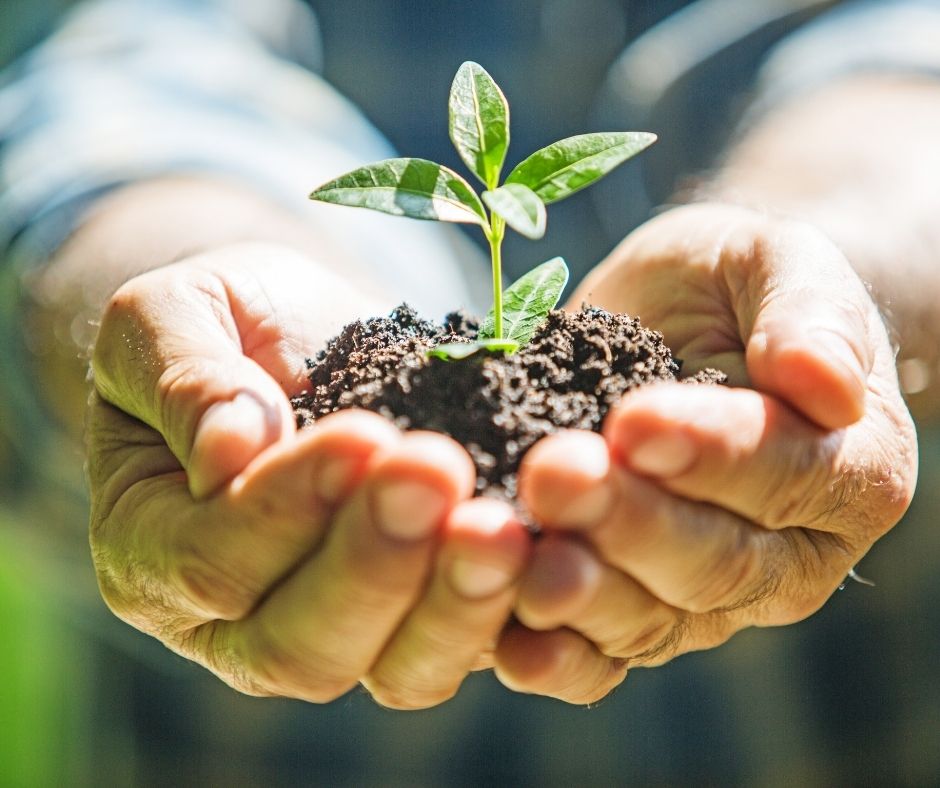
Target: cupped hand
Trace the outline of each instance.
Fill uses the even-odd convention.
[[[571,430],[545,439],[530,450],[521,469],[520,496],[546,530],[523,580],[514,625],[503,635],[496,653],[497,675],[512,688],[584,704],[602,697],[623,680],[629,667],[658,665],[684,652],[715,647],[743,627],[792,624],[821,607],[873,543],[898,521],[911,501],[917,470],[916,436],[897,384],[892,347],[872,299],[843,256],[821,233],[806,225],[731,206],[701,205],[675,209],[642,226],[590,275],[573,298],[639,316],[646,325],[660,329],[687,373],[713,366],[729,373],[729,386],[660,384],[630,393],[608,416],[602,435]]]
[[[380,703],[397,708],[427,707],[451,697],[469,670],[485,665],[512,606],[516,581],[529,554],[529,538],[506,504],[471,499],[475,472],[466,451],[444,435],[420,432],[402,433],[374,413],[347,411],[327,416],[310,429],[296,432],[288,397],[304,388],[304,361],[352,313],[371,309],[343,281],[305,257],[280,247],[252,244],[225,248],[141,275],[117,290],[104,314],[93,360],[94,384],[87,427],[91,497],[91,541],[101,592],[115,614],[247,693],[329,701],[362,682]]]

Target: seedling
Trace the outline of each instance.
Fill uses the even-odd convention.
[[[493,303],[475,342],[440,345],[429,351],[429,355],[456,360],[482,350],[511,353],[528,342],[543,319],[556,306],[568,279],[568,267],[559,256],[526,273],[503,293],[501,247],[507,225],[529,239],[540,239],[546,231],[546,206],[578,192],[655,142],[655,134],[643,132],[615,132],[584,134],[563,139],[537,151],[516,166],[500,186],[500,177],[509,144],[509,106],[500,88],[478,63],[467,61],[459,68],[451,88],[449,100],[449,134],[463,162],[486,187],[479,197],[470,184],[456,172],[440,164],[418,158],[393,158],[364,166],[320,186],[309,197],[314,200],[376,210],[397,216],[480,225],[488,242],[491,256]]]

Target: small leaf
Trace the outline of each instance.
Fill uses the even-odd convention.
[[[619,165],[651,145],[657,139],[655,134],[644,132],[611,132],[579,135],[561,140],[538,151],[516,166],[506,179],[506,183],[520,183],[530,187],[546,205],[566,198],[604,176]]]
[[[450,137],[462,159],[472,172],[490,189],[496,188],[509,144],[509,111],[508,104],[501,90],[489,74],[478,63],[467,61],[461,65],[453,81],[449,98],[449,129]]]
[[[503,294],[504,315],[503,320],[505,338],[518,342],[521,347],[528,342],[547,315],[557,304],[568,280],[569,272],[563,258],[556,257],[538,266],[513,283]],[[492,337],[495,329],[494,313],[491,308],[478,335],[480,337]]]
[[[546,228],[546,211],[544,203],[532,190],[523,184],[514,183],[505,185],[491,191],[485,191],[482,195],[483,202],[496,214],[503,218],[509,226],[529,239],[539,239],[544,235]]]
[[[494,339],[490,338],[464,343],[449,343],[436,346],[427,351],[427,356],[441,359],[446,361],[451,360],[461,360],[477,353],[482,350],[492,353],[512,353],[518,350],[520,346],[518,342],[506,339]]]
[[[473,189],[461,176],[446,167],[427,160],[415,158],[394,158],[374,163],[352,171],[319,187],[310,195],[310,199],[349,206],[367,208],[399,216],[405,216],[418,219],[479,224],[488,227],[485,210]]]

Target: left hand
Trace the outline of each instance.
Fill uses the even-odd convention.
[[[630,393],[608,416],[602,435],[571,430],[543,439],[527,455],[520,473],[520,497],[545,529],[523,581],[515,613],[519,621],[503,634],[496,655],[497,676],[509,687],[582,704],[600,699],[623,680],[629,667],[659,665],[681,653],[718,646],[743,627],[794,623],[818,610],[872,545],[901,518],[910,501],[916,480],[917,448],[913,425],[898,389],[892,347],[872,299],[839,250],[814,228],[728,205],[696,205],[672,210],[639,228],[587,279],[572,299],[639,316],[646,325],[660,329],[687,373],[711,366],[729,373],[729,386],[658,384]]]

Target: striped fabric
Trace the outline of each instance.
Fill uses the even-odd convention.
[[[357,165],[392,155],[389,145],[360,113],[308,67],[320,59],[316,21],[306,5],[290,0],[254,4],[237,0],[97,0],[79,5],[51,38],[8,68],[0,84],[0,256],[13,248],[30,263],[44,259],[67,237],[89,203],[105,190],[130,182],[172,174],[208,174],[240,179],[306,218],[318,231],[340,240],[349,254],[370,264],[379,285],[389,287],[435,317],[458,302],[478,307],[469,291],[460,292],[461,272],[452,229],[311,204],[305,197],[314,186]]]

